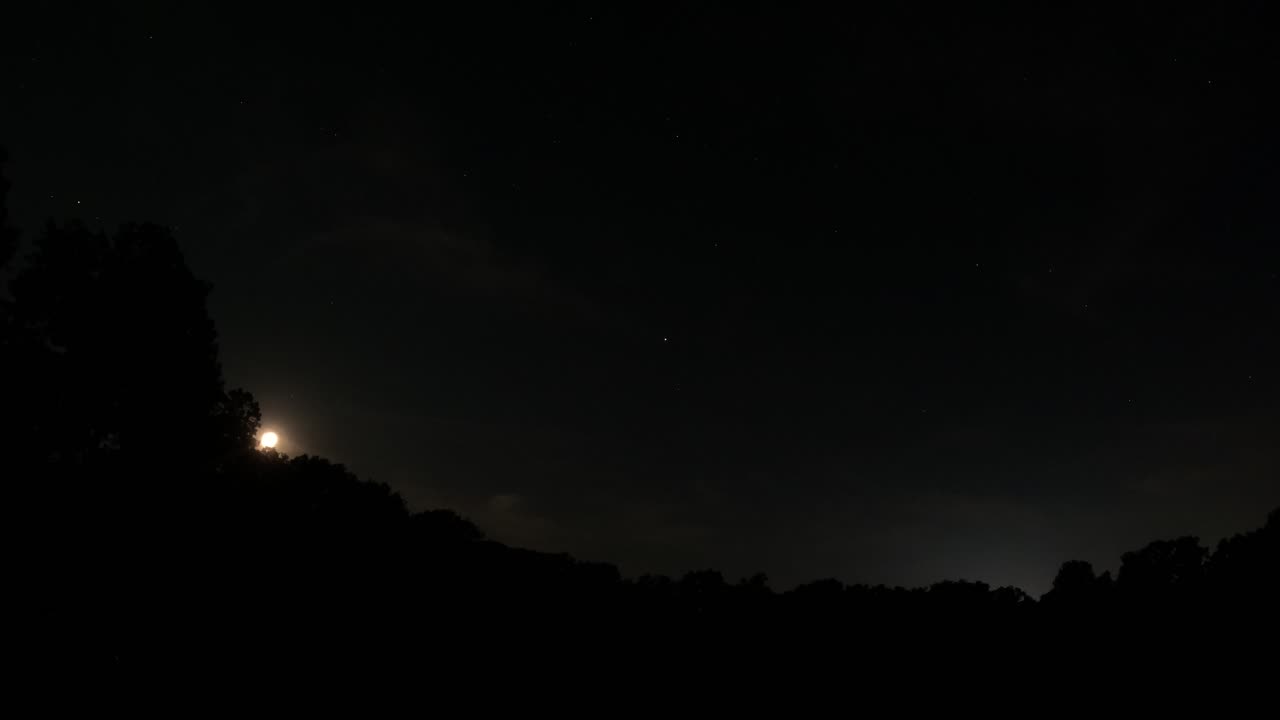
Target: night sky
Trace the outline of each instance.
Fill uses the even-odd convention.
[[[269,10],[174,2],[146,10],[6,11],[0,27],[0,143],[10,154],[11,212],[28,239],[50,218],[104,226],[145,219],[173,227],[194,271],[209,282],[228,383],[252,390],[287,454],[319,453],[400,491],[414,508],[454,507],[502,542],[618,563],[627,575],[716,567],[732,578],[763,570],[780,589],[816,577],[901,585],[964,577],[1044,592],[1059,563],[1073,557],[1114,569],[1121,553],[1160,537],[1197,533],[1207,542],[1257,525],[1280,500],[1280,55],[1270,3],[1205,3],[1185,13],[1163,3],[1102,3],[1099,10],[1015,2],[998,11],[895,3],[818,10],[786,4],[475,3],[413,9]]]

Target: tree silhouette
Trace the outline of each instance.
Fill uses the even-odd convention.
[[[1099,606],[1109,600],[1113,585],[1109,571],[1097,577],[1090,562],[1074,560],[1063,563],[1054,579],[1052,588],[1042,599],[1047,605],[1068,608],[1078,612],[1094,610]]]
[[[1140,550],[1122,554],[1122,562],[1117,580],[1117,589],[1124,594],[1148,601],[1158,598],[1180,598],[1199,588],[1204,576],[1208,550],[1201,545],[1197,537],[1185,536],[1173,540],[1152,542]]]
[[[1280,598],[1280,508],[1270,512],[1263,528],[1222,539],[1206,565],[1206,578],[1219,601],[1234,606],[1244,604],[1258,607],[1274,605]]]
[[[412,532],[426,542],[437,544],[452,544],[482,541],[485,535],[477,526],[450,510],[441,509],[415,513],[410,519]]]
[[[217,356],[216,333],[204,307],[208,288],[188,271],[171,233],[155,225],[126,225],[111,237],[73,222],[64,226],[48,225],[19,274],[10,283],[13,316],[19,330],[29,335],[28,377],[35,379],[25,410],[38,420],[35,437],[53,445],[41,448],[64,457],[79,457],[106,449],[134,455],[212,458],[251,437],[256,419],[243,392],[233,397],[225,393]]]
[[[1084,561],[1068,561],[1061,566],[1053,582],[1052,593],[1065,598],[1084,596],[1091,594],[1097,581],[1092,565]]]

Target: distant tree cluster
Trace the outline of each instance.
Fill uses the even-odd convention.
[[[510,639],[527,635],[669,651],[671,641],[738,647],[838,636],[909,646],[904,639],[964,632],[1027,640],[1033,628],[1101,627],[1176,614],[1239,618],[1274,612],[1280,598],[1280,511],[1271,511],[1264,527],[1223,540],[1212,553],[1191,536],[1156,542],[1124,555],[1115,578],[1083,561],[1064,562],[1049,592],[1038,601],[1017,588],[954,580],[914,589],[850,585],[828,578],[776,593],[762,574],[732,582],[714,570],[624,579],[615,566],[503,546],[451,510],[413,511],[386,485],[360,480],[342,466],[314,456],[289,457],[254,447],[261,415],[250,393],[224,387],[213,324],[204,305],[209,288],[190,273],[169,230],[152,225],[128,225],[109,235],[75,223],[47,226],[22,258],[0,200],[0,258],[10,279],[0,302],[0,347],[6,380],[4,472],[7,506],[15,518],[23,586],[50,653],[77,655],[83,662],[145,667],[181,658],[231,658],[245,664],[376,657],[376,653],[429,652],[454,637]]]

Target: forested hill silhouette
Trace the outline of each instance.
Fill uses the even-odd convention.
[[[204,304],[209,288],[190,273],[169,230],[152,225],[126,225],[110,235],[75,223],[49,224],[20,258],[1,203],[7,284],[0,310],[6,425],[3,464],[22,587],[42,653],[95,668],[152,668],[183,662],[273,666],[282,662],[363,662],[391,655],[442,656],[446,641],[462,637],[492,661],[495,643],[533,635],[634,654],[690,658],[674,646],[760,649],[790,642],[856,638],[859,644],[909,648],[958,635],[1053,646],[1082,627],[1170,630],[1163,620],[1175,616],[1180,638],[1192,627],[1248,627],[1277,608],[1280,511],[1271,511],[1263,527],[1222,541],[1212,552],[1192,536],[1157,542],[1123,556],[1115,578],[1079,561],[1063,563],[1051,590],[1038,601],[1016,588],[953,580],[913,589],[851,585],[828,578],[776,593],[762,574],[732,582],[711,569],[676,577],[623,578],[615,566],[508,547],[487,539],[474,524],[448,510],[412,511],[387,485],[361,480],[339,465],[314,456],[289,457],[254,447],[261,414],[250,393],[225,387],[219,364],[215,329]]]

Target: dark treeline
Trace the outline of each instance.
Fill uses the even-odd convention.
[[[707,649],[732,647],[742,658],[801,641],[916,651],[920,642],[990,640],[1020,653],[1092,643],[1105,634],[1168,636],[1184,642],[1203,632],[1245,636],[1277,607],[1280,512],[1271,511],[1263,527],[1223,540],[1211,551],[1192,536],[1155,542],[1122,556],[1115,577],[1076,560],[1062,564],[1050,592],[1036,600],[1017,588],[960,580],[918,588],[851,585],[829,578],[777,593],[762,575],[733,581],[710,569],[682,576],[623,578],[615,566],[503,546],[451,510],[412,511],[388,486],[360,480],[340,465],[313,456],[289,457],[255,448],[260,412],[250,393],[224,387],[214,327],[204,305],[209,288],[189,272],[169,231],[152,225],[130,225],[108,234],[74,223],[47,225],[21,254],[0,202],[6,286],[0,311],[5,417],[4,478],[22,596],[29,600],[29,625],[45,658],[122,672],[187,663],[223,663],[270,668],[286,663],[373,663],[392,656],[427,657],[469,652],[493,662],[551,662],[520,655],[514,638],[583,642],[593,647],[696,664]]]

